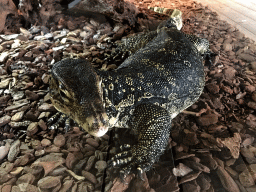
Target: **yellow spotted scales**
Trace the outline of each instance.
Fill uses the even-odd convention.
[[[111,71],[98,71],[92,68],[91,64],[87,61],[79,59],[65,59],[55,64],[52,69],[52,77],[50,83],[50,87],[51,99],[57,110],[67,115],[74,120],[89,133],[95,136],[102,136],[109,128],[114,127],[130,128],[136,131],[138,135],[138,141],[136,145],[132,146],[126,145],[125,150],[114,157],[108,164],[112,166],[121,166],[121,171],[120,173],[123,178],[132,171],[137,171],[141,177],[142,171],[148,171],[164,151],[167,145],[171,127],[171,120],[182,111],[193,104],[200,96],[204,87],[203,55],[209,53],[208,47],[209,47],[208,41],[194,36],[184,34],[178,30],[182,27],[181,14],[180,10],[174,10],[172,16],[166,21],[159,25],[158,30],[125,39],[111,56],[113,56],[129,52],[130,56],[115,70]]]

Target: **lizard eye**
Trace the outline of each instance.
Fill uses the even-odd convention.
[[[69,102],[69,98],[67,94],[68,92],[64,89],[66,88],[62,89],[59,89],[59,93],[63,101],[68,102]]]
[[[68,99],[67,98],[67,97],[63,90],[59,90],[61,91],[59,92],[61,97],[64,98]]]
[[[60,90],[65,89],[64,85],[61,83],[59,83],[59,88],[62,89]]]

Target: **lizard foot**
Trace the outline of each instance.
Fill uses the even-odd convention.
[[[143,176],[143,172],[149,171],[155,161],[158,159],[153,156],[151,156],[148,150],[140,148],[138,145],[130,146],[129,144],[125,144],[120,147],[120,148],[122,152],[121,152],[117,154],[108,161],[108,166],[111,167],[120,167],[120,178],[125,184],[125,179],[130,173],[134,173],[142,180],[144,180]]]
[[[57,128],[61,126],[59,125],[65,124],[65,127],[64,128],[67,133],[70,129],[71,127],[70,123],[71,125],[71,119],[67,116],[64,114],[60,112],[58,112],[52,116],[47,122],[47,123],[49,127],[49,129],[59,129]],[[53,123],[54,122],[56,123]]]

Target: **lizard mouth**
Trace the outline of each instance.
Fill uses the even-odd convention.
[[[98,137],[99,137],[103,136],[108,130],[108,128],[106,127],[99,127],[97,130],[97,131],[89,133],[93,136]]]
[[[82,128],[90,134],[94,136],[99,137],[103,136],[108,130],[108,119],[106,114],[104,113],[100,114],[99,113],[96,117],[92,116],[86,118],[84,123],[78,122],[80,124]],[[79,121],[78,119],[77,121]]]

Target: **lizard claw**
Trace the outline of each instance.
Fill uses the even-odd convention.
[[[144,171],[142,171],[144,170],[140,167],[137,168],[137,173],[139,177],[142,181],[146,181],[145,180],[143,176]]]
[[[128,163],[132,161],[131,152],[129,151],[126,151],[119,153],[113,157],[112,156],[111,161],[110,159],[107,163],[109,167],[114,167],[123,165]]]
[[[124,151],[126,149],[127,150],[131,148],[131,145],[127,144],[122,145],[120,147],[121,151]]]
[[[128,175],[129,175],[131,171],[131,167],[125,167],[127,168],[122,168],[124,169],[120,170],[120,177],[121,181],[125,184],[128,184],[125,180],[127,176]]]
[[[53,123],[56,119],[58,119],[61,114],[61,112],[59,112],[55,113],[55,114],[51,116],[52,117],[48,119],[47,124],[49,125]]]
[[[65,127],[64,127],[66,134],[71,128],[71,124],[70,126],[71,120],[70,118],[67,118],[65,122]]]

